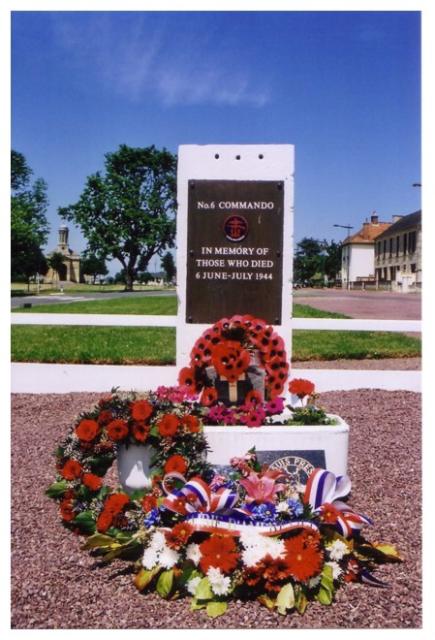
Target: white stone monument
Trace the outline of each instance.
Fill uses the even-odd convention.
[[[177,267],[178,312],[177,329],[177,369],[188,366],[193,345],[202,333],[221,318],[249,314],[272,325],[285,342],[287,357],[291,360],[292,275],[293,253],[293,199],[294,147],[290,145],[184,145],[179,148],[178,162]],[[305,427],[267,426],[252,428],[244,426],[223,427],[205,426],[205,432],[211,447],[209,461],[217,467],[228,465],[230,456],[241,456],[255,445],[261,461],[278,468],[287,468],[302,485],[314,467],[324,467],[339,475],[346,473],[349,428],[344,421],[336,417],[337,424]]]

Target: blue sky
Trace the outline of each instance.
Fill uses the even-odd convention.
[[[420,13],[400,11],[382,12],[253,12],[14,12],[12,15],[12,147],[25,155],[36,176],[47,180],[50,204],[49,215],[52,231],[46,248],[55,249],[59,220],[56,208],[76,202],[88,175],[104,167],[104,155],[121,145],[166,147],[175,153],[179,144],[236,143],[290,143],[296,146],[295,199],[295,242],[305,236],[341,240],[347,233],[332,224],[354,225],[356,231],[375,209],[382,220],[391,220],[392,214],[409,213],[420,207],[420,189],[411,187],[413,182],[421,182],[420,152]],[[79,230],[70,229],[70,246],[79,252],[86,247]]]

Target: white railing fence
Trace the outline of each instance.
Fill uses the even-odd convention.
[[[47,364],[37,363],[12,363],[11,388],[13,393],[56,393],[79,392],[105,392],[115,387],[140,390],[153,389],[160,385],[174,385],[177,381],[178,368],[174,366]],[[308,378],[313,381],[318,392],[364,388],[376,389],[421,391],[421,371],[394,370],[302,369],[293,369],[290,376]],[[176,316],[156,316],[84,314],[19,313],[12,313],[11,324],[20,325],[106,326],[176,327]],[[293,318],[292,328],[296,330],[372,331],[422,333],[422,321],[398,320],[337,319],[321,318]]]

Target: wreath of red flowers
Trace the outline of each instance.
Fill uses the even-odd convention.
[[[189,388],[192,394],[197,394],[204,390],[205,398],[208,405],[214,395],[207,386],[205,371],[207,367],[214,366],[218,375],[225,377],[230,382],[234,382],[247,370],[253,359],[266,372],[265,389],[267,399],[272,399],[282,394],[290,369],[285,348],[284,340],[276,333],[274,329],[263,320],[249,315],[235,315],[230,318],[222,318],[205,331],[195,343],[190,355],[190,365],[181,370],[179,376],[180,385]]]
[[[205,461],[207,442],[202,430],[202,421],[191,404],[178,401],[173,402],[165,396],[171,396],[171,389],[166,388],[155,393],[149,392],[143,398],[133,393],[121,394],[114,391],[110,396],[102,398],[94,408],[81,414],[57,449],[56,454],[57,479],[47,490],[47,495],[59,501],[60,516],[64,524],[82,534],[114,532],[131,532],[138,529],[142,520],[163,495],[159,481],[164,474],[178,472],[187,478],[200,473],[205,473],[209,467]],[[104,485],[104,478],[116,458],[117,446],[125,444],[151,446],[153,483],[151,488],[137,491],[133,496]]]

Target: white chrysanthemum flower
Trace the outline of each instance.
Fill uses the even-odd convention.
[[[329,558],[334,561],[338,561],[342,559],[344,555],[349,554],[349,549],[346,543],[338,539],[331,544],[327,546],[327,550],[329,555]]]
[[[258,531],[248,529],[248,530],[241,532],[239,539],[242,545],[246,549],[261,546],[265,543],[265,536],[261,535]]]
[[[288,501],[280,501],[276,506],[276,511],[281,513],[284,512],[288,512],[289,510],[289,506],[287,502]]]
[[[187,560],[191,560],[195,565],[196,566],[198,565],[202,555],[198,544],[192,543],[187,546],[186,551],[186,558]]]
[[[142,560],[142,564],[145,569],[151,569],[158,564],[158,554],[154,548],[148,547],[145,551]]]
[[[166,569],[170,569],[179,561],[180,555],[176,550],[172,549],[165,545],[163,549],[160,551],[159,558],[159,564]]]
[[[285,551],[284,541],[277,538],[271,537],[265,537],[265,541],[262,547],[264,551],[264,555],[269,554],[273,559],[277,559],[283,555]]]
[[[196,591],[197,588],[202,578],[199,576],[193,578],[186,583],[187,590],[188,590],[190,594],[195,595]]]
[[[329,561],[325,563],[326,566],[330,566],[332,570],[332,575],[334,580],[338,579],[342,572],[342,570],[338,563],[333,561]]]
[[[308,585],[309,589],[314,588],[320,583],[321,579],[321,575],[317,575],[309,580]]]
[[[164,534],[160,531],[156,530],[153,534],[150,540],[150,542],[149,546],[157,552],[164,548],[166,544],[165,538]]]
[[[265,554],[263,548],[259,546],[252,546],[254,547],[249,547],[244,550],[241,555],[242,556],[242,560],[245,566],[250,567],[254,566],[263,558]]]
[[[215,595],[227,595],[230,587],[231,581],[229,577],[224,576],[218,568],[210,567],[206,574],[209,579],[211,588]]]

